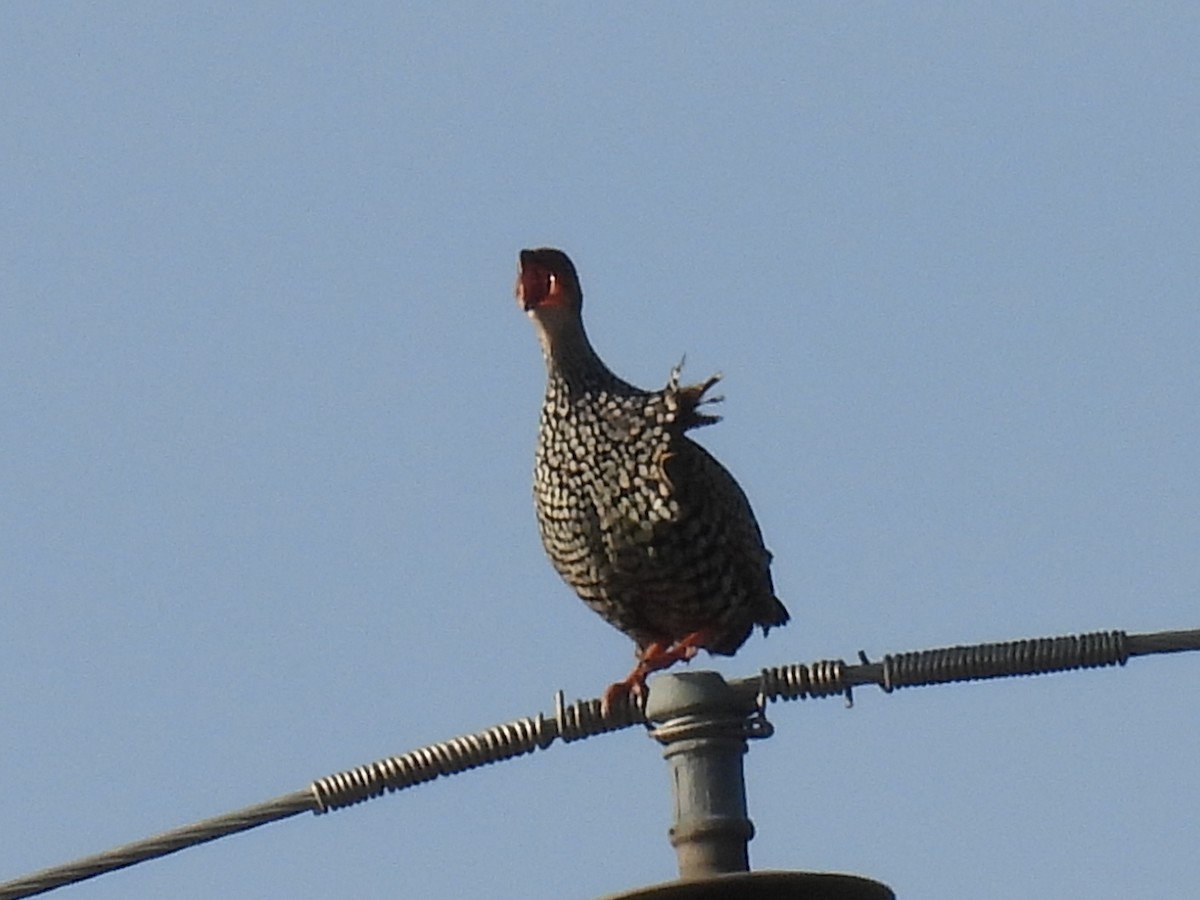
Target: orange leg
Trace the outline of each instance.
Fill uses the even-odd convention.
[[[626,678],[609,686],[602,699],[602,711],[607,714],[620,699],[628,697],[639,703],[644,702],[647,690],[646,679],[651,673],[665,669],[680,661],[689,662],[712,637],[712,629],[700,629],[669,645],[663,642],[655,642],[640,648],[635,652],[638,662]]]

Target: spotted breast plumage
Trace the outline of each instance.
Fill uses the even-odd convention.
[[[534,497],[541,542],[554,567],[590,608],[635,641],[637,664],[627,678],[611,686],[604,698],[608,707],[624,694],[643,697],[647,675],[703,650],[730,656],[743,645],[756,624],[766,630],[786,623],[790,615],[774,593],[768,552],[747,498],[733,476],[685,432],[719,420],[704,405],[719,399],[705,397],[720,376],[693,385],[681,385],[677,366],[662,391],[642,391],[614,375],[590,345],[582,320],[582,291],[574,265],[561,250],[544,248],[521,251],[516,291],[518,302],[535,324],[548,370],[535,459]]]

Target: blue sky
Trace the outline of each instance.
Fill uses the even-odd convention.
[[[567,249],[580,268],[592,341],[620,375],[656,387],[685,351],[690,375],[724,371],[725,422],[699,436],[737,475],[756,507],[793,622],[730,659],[696,661],[735,677],[774,663],[1113,628],[1135,632],[1200,626],[1199,167],[1200,14],[1192,4],[652,5],[120,4],[10,2],[0,7],[0,516],[2,880],[278,795],[349,766],[552,707],[553,691],[590,698],[629,667],[632,646],[577,601],[541,556],[529,497],[533,444],[544,373],[534,335],[510,296],[518,249],[548,243]],[[907,897],[1172,895],[1199,882],[1196,657],[1175,655],[1102,672],[933,689],[773,707],[777,734],[747,756],[755,868],[849,871],[880,879]],[[666,771],[655,745],[636,729],[568,746],[323,817],[304,816],[61,891],[69,897],[589,897],[673,878]]]

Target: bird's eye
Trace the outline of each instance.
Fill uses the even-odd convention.
[[[556,293],[558,280],[556,275],[550,273],[548,277],[548,293]]]

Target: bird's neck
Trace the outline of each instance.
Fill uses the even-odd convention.
[[[603,387],[616,378],[600,358],[591,345],[581,320],[577,317],[535,317],[539,339],[550,378],[564,383],[572,392],[597,387]]]

